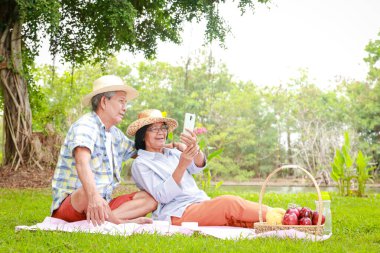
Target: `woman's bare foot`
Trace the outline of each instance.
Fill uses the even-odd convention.
[[[140,217],[138,218],[126,220],[122,220],[122,223],[130,223],[145,224],[152,224],[153,222],[154,221],[150,218],[146,217]]]
[[[153,223],[153,220],[151,218],[145,217],[141,217],[133,219],[120,219],[115,216],[111,214],[108,219],[108,221],[113,223],[116,224],[130,223],[145,224],[149,224]]]
[[[111,212],[109,215],[108,219],[106,220],[112,223],[117,224],[125,223],[124,220],[118,218]]]

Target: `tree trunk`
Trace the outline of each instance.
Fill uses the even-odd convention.
[[[290,164],[294,164],[293,159],[292,147],[291,140],[291,134],[289,125],[288,125],[289,123],[287,122],[286,132],[287,136],[287,155],[288,163]],[[293,176],[295,171],[294,170],[290,170],[289,173],[290,176]]]
[[[288,162],[289,164],[293,164],[294,163],[293,158],[292,146],[291,139],[291,133],[290,128],[287,122],[287,150]]]
[[[3,164],[12,166],[15,170],[22,164],[29,162],[30,157],[32,129],[31,125],[32,119],[31,111],[28,94],[26,81],[21,74],[23,74],[21,48],[22,39],[21,34],[22,25],[16,12],[16,5],[7,4],[8,12],[2,13],[0,21],[4,24],[0,28],[0,85],[2,90],[4,106],[4,145]]]

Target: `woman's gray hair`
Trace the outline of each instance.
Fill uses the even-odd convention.
[[[105,96],[108,100],[112,98],[116,93],[115,91],[108,91],[110,92],[106,92],[98,94],[92,97],[91,101],[92,109],[94,112],[96,111],[98,107],[102,97]]]

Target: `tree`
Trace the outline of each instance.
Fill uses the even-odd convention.
[[[218,12],[218,1],[146,1],[106,0],[91,1],[77,0],[0,0],[0,68],[1,84],[4,106],[5,151],[4,163],[16,167],[27,162],[29,159],[32,130],[32,117],[28,94],[28,69],[32,63],[43,37],[47,37],[50,44],[50,50],[53,55],[61,55],[64,60],[76,64],[82,64],[90,60],[103,61],[110,55],[122,49],[128,50],[132,52],[143,51],[148,58],[154,56],[159,40],[180,43],[180,32],[185,21],[199,21],[204,17],[207,21],[205,36],[207,43],[218,38],[222,44],[229,29],[224,20]],[[243,11],[248,8],[254,9],[254,1],[246,0],[240,0],[237,6]],[[269,0],[257,0],[257,2],[265,3]]]
[[[362,138],[365,129],[370,129],[372,120],[370,116],[377,109],[366,100],[375,98],[376,90],[364,89],[365,86],[345,83],[337,91],[323,91],[311,83],[305,72],[280,87],[259,87],[250,82],[236,82],[223,64],[216,64],[203,54],[189,61],[185,60],[180,66],[173,66],[167,63],[154,61],[145,61],[131,65],[119,64],[115,57],[102,64],[86,64],[76,69],[73,75],[70,69],[54,75],[51,68],[47,67],[32,69],[33,78],[39,85],[34,89],[39,89],[39,93],[32,92],[30,97],[33,114],[33,130],[43,131],[47,122],[60,132],[66,132],[70,124],[83,114],[84,108],[80,104],[81,98],[91,90],[87,80],[95,80],[101,73],[101,66],[109,73],[115,73],[123,77],[126,82],[135,86],[140,92],[140,97],[128,104],[127,118],[118,126],[124,131],[142,109],[156,108],[167,112],[168,116],[177,119],[180,127],[172,134],[177,141],[183,125],[183,116],[185,112],[194,112],[197,116],[196,126],[207,128],[207,133],[199,138],[206,143],[205,153],[223,149],[223,154],[217,159],[213,159],[208,166],[213,175],[220,179],[246,180],[254,176],[265,176],[276,167],[284,163],[292,163],[304,165],[314,174],[322,174],[327,177],[336,148],[342,144],[341,134],[346,130],[350,133],[353,151],[360,149],[368,153],[376,152],[376,145],[367,138]],[[46,165],[45,161],[41,159],[41,164]],[[210,65],[214,68],[211,72]]]
[[[371,152],[373,156],[377,162],[379,167],[380,154],[379,150],[380,146],[380,83],[380,38],[369,42],[365,49],[368,54],[364,61],[369,64],[368,81],[369,82],[365,87],[368,96],[364,98],[358,106],[362,106],[362,118],[367,118],[366,122],[369,129],[364,135],[367,140],[371,145]],[[380,31],[377,36],[380,37]],[[360,133],[364,133],[361,130]],[[370,110],[372,112],[367,112]]]
[[[250,178],[255,175],[261,176],[273,168],[273,159],[276,148],[277,131],[273,124],[273,115],[267,105],[260,89],[254,84],[250,82],[246,83],[231,83],[232,89],[224,93],[218,94],[215,104],[213,107],[213,111],[209,116],[209,120],[207,128],[211,129],[212,135],[209,140],[218,148],[224,148],[222,159],[215,161],[222,164],[218,168],[224,168],[225,172],[232,175],[237,180]]]
[[[306,79],[301,82],[297,92],[294,97],[296,104],[292,113],[297,128],[299,132],[299,137],[294,142],[293,148],[296,164],[304,164],[309,168],[311,172],[316,173],[322,170],[328,171],[330,167],[330,160],[334,149],[339,141],[338,136],[343,131],[347,117],[343,112],[344,110],[334,92],[323,91],[311,83]]]
[[[341,102],[335,92],[322,90],[310,82],[306,71],[302,70],[299,77],[290,79],[286,84],[271,88],[266,91],[265,97],[269,106],[273,108],[273,112],[276,118],[273,123],[278,130],[277,137],[277,156],[272,158],[279,165],[283,163],[293,163],[302,165],[308,168],[314,174],[323,170],[328,171],[330,164],[331,157],[336,146],[339,142],[338,137],[347,125],[348,117],[345,108],[345,104]]]
[[[346,105],[350,117],[349,121],[351,125],[355,130],[360,140],[358,148],[368,155],[372,156],[373,161],[379,166],[380,154],[380,77],[380,39],[376,39],[368,43],[365,50],[368,56],[363,60],[368,64],[369,68],[366,81],[345,81],[338,87],[340,92],[344,94],[345,101],[342,102]]]

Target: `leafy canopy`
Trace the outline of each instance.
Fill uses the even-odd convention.
[[[225,21],[218,11],[218,1],[201,0],[197,1],[164,1],[160,0],[156,1],[138,0],[140,1],[110,0],[87,1],[81,0],[16,0],[19,12],[16,16],[24,23],[24,34],[27,41],[26,46],[36,55],[41,38],[47,36],[50,41],[50,49],[53,54],[60,54],[65,61],[81,64],[89,60],[102,61],[115,52],[123,49],[132,52],[141,51],[148,57],[154,56],[158,40],[179,43],[182,26],[185,21],[199,21],[203,19],[207,20],[205,36],[207,42],[218,39],[223,44],[229,28]],[[237,3],[243,14],[246,8],[254,9],[254,0],[242,0]],[[265,3],[269,0],[258,0],[259,3]]]

